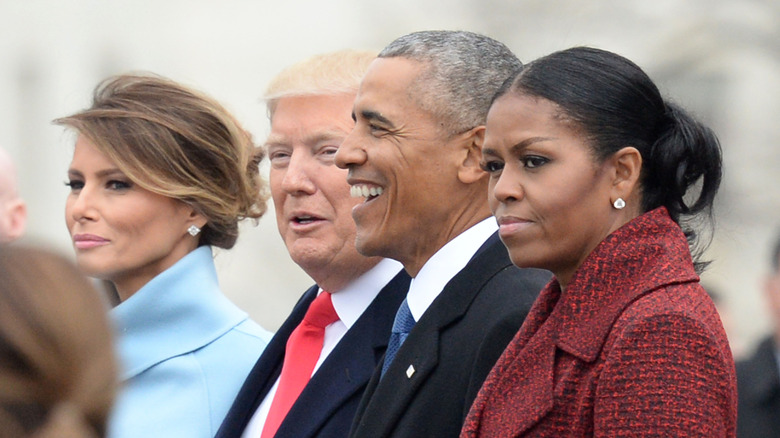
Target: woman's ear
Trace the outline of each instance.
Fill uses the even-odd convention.
[[[191,225],[194,225],[201,229],[207,224],[208,220],[204,215],[200,213],[193,207],[188,205],[189,210],[189,214],[188,221]]]
[[[458,156],[462,157],[459,164],[458,177],[461,182],[465,184],[471,184],[478,181],[487,175],[481,168],[480,163],[482,156],[481,150],[484,142],[485,129],[485,125],[480,125],[460,135],[462,139],[463,154]]]
[[[614,171],[612,183],[613,187],[613,200],[619,198],[627,199],[633,197],[638,187],[642,166],[642,157],[638,150],[631,146],[622,148],[618,151],[610,158]]]

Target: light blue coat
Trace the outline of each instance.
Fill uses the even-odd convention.
[[[246,377],[270,339],[271,334],[249,319],[247,315],[221,294],[210,247],[204,246],[194,250],[148,283],[128,299],[112,310],[123,387],[116,402],[109,426],[109,436],[113,438],[180,437],[193,438],[214,436]]]

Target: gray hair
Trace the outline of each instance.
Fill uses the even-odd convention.
[[[484,125],[493,95],[507,79],[516,75],[522,67],[520,60],[502,43],[486,36],[466,31],[421,31],[402,36],[385,47],[377,57],[384,58],[401,57],[424,63],[425,69],[412,84],[409,94],[426,110],[442,121],[451,134],[461,133],[480,125]]]

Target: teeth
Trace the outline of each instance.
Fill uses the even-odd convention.
[[[380,195],[383,191],[383,188],[379,187],[363,185],[356,185],[350,187],[350,193],[352,197],[362,197],[366,198]]]

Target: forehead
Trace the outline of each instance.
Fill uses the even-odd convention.
[[[351,117],[351,112],[355,97],[355,94],[346,93],[334,95],[319,95],[283,97],[278,100],[271,121],[271,132],[266,144],[285,143],[300,137],[304,142],[311,141],[316,141],[323,137],[345,136],[352,128],[354,123]]]
[[[412,89],[415,81],[423,71],[425,65],[420,62],[402,57],[394,57],[390,58],[377,58],[370,65],[361,83],[360,89],[355,104],[355,110],[359,111],[366,107],[370,109],[383,108],[391,109],[399,105],[403,106],[416,105],[412,98]]]
[[[98,165],[108,165],[113,166],[114,162],[87,137],[85,135],[79,134],[75,143],[72,161],[74,165],[78,163]]]

